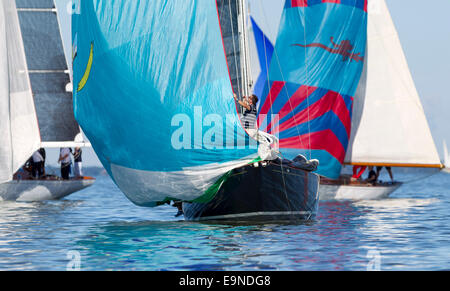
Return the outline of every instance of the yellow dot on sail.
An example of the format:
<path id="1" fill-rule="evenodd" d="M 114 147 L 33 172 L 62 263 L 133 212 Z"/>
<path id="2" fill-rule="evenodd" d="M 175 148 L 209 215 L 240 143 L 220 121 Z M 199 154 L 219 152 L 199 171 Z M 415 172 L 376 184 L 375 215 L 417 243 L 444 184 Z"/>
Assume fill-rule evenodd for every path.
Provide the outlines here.
<path id="1" fill-rule="evenodd" d="M 91 46 L 89 58 L 85 72 L 80 82 L 79 81 L 77 92 L 81 91 L 83 89 L 87 82 L 88 81 L 92 66 L 93 60 L 93 54 L 94 44 L 92 43 L 91 42 Z"/>

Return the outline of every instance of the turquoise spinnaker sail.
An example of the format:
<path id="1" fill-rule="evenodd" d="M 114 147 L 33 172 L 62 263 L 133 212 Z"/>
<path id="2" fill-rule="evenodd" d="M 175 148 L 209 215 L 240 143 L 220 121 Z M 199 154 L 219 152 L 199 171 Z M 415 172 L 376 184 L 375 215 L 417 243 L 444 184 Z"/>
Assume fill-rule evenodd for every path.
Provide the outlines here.
<path id="1" fill-rule="evenodd" d="M 74 72 L 74 108 L 77 119 L 103 164 L 115 182 L 131 201 L 141 206 L 153 206 L 158 202 L 173 199 L 191 201 L 200 199 L 219 182 L 221 177 L 232 169 L 249 163 L 257 157 L 257 146 L 245 146 L 249 139 L 241 127 L 233 96 L 215 0 L 188 1 L 182 0 L 160 0 L 156 1 L 136 0 L 83 0 L 75 3 L 73 22 Z"/>
<path id="2" fill-rule="evenodd" d="M 260 41 L 259 50 L 266 50 L 262 55 L 269 56 L 270 67 L 267 71 L 266 82 L 261 98 L 258 122 L 260 129 L 278 136 L 280 140 L 280 149 L 285 158 L 292 158 L 299 154 L 303 154 L 309 158 L 319 159 L 320 163 L 317 173 L 330 178 L 338 178 L 340 173 L 350 138 L 353 97 L 360 79 L 365 58 L 367 31 L 367 0 L 286 0 L 274 50 L 267 52 L 267 45 Z"/>

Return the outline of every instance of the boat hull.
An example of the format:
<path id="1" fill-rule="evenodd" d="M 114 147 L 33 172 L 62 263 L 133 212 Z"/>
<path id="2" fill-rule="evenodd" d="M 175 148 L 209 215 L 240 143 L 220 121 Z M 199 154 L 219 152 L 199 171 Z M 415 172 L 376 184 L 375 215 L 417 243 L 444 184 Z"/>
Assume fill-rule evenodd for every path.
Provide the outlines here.
<path id="1" fill-rule="evenodd" d="M 92 185 L 96 180 L 92 178 L 84 178 L 86 179 L 72 180 L 16 180 L 6 183 L 0 184 L 0 201 L 36 202 L 50 200 L 56 200 L 61 199 L 75 192 L 79 191 Z"/>
<path id="2" fill-rule="evenodd" d="M 384 184 L 375 186 L 367 185 L 334 185 L 320 184 L 320 200 L 372 200 L 383 199 L 389 197 L 389 195 L 400 187 L 403 183 L 396 183 L 392 184 Z"/>
<path id="3" fill-rule="evenodd" d="M 318 175 L 299 169 L 270 163 L 264 166 L 260 163 L 258 167 L 248 166 L 233 170 L 230 177 L 223 183 L 215 197 L 209 203 L 183 203 L 183 211 L 186 220 L 214 220 L 237 221 L 284 221 L 313 220 L 316 216 L 319 202 L 318 189 L 320 179 Z"/>

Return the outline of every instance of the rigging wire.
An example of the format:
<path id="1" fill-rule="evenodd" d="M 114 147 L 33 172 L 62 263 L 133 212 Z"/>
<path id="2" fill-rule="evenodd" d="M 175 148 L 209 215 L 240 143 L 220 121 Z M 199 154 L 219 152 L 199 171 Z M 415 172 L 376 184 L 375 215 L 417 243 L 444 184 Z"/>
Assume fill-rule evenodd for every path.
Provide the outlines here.
<path id="1" fill-rule="evenodd" d="M 241 90 L 240 81 L 242 81 L 241 78 L 242 77 L 239 71 L 238 67 L 237 52 L 235 39 L 234 26 L 232 9 L 231 4 L 231 0 L 228 0 L 229 12 L 230 21 L 232 37 L 233 48 L 234 52 L 233 52 L 235 64 L 236 75 L 237 81 L 236 81 L 238 89 L 238 94 L 242 94 Z M 225 4 L 226 3 L 222 2 L 222 9 Z"/>
<path id="2" fill-rule="evenodd" d="M 295 128 L 297 132 L 297 135 L 299 142 L 303 148 L 307 148 L 303 142 L 303 141 L 300 136 L 301 134 L 297 124 L 297 120 L 296 119 L 295 114 L 293 114 L 294 109 L 291 101 L 289 97 L 290 96 L 288 88 L 285 86 L 283 87 L 286 92 L 288 99 L 288 103 L 290 107 L 293 118 L 296 125 Z M 273 54 L 276 58 L 278 67 L 280 71 L 283 83 L 287 83 L 282 70 L 281 63 L 279 59 L 279 56 L 277 52 L 276 45 L 274 45 L 274 49 Z M 271 98 L 270 87 L 269 72 L 268 68 L 266 71 L 268 83 L 269 97 Z M 264 9 L 262 9 L 263 14 L 263 18 L 265 22 L 266 25 L 270 27 L 270 25 L 268 25 L 267 16 Z M 274 109 L 270 108 L 271 112 L 271 114 L 273 114 L 273 110 Z M 267 52 L 265 52 L 266 54 L 266 65 L 267 63 Z M 272 104 L 273 104 L 271 99 L 269 99 Z M 309 100 L 309 96 L 307 96 L 308 101 Z M 262 38 L 265 38 L 264 34 Z M 309 120 L 309 115 L 308 118 Z"/>
<path id="3" fill-rule="evenodd" d="M 309 71 L 308 60 L 308 56 L 306 48 L 305 49 L 305 59 L 306 79 L 306 88 L 307 92 L 306 96 L 307 102 L 308 124 L 308 128 L 309 148 L 309 159 L 312 159 L 312 155 L 311 136 L 311 131 L 310 112 L 309 91 Z M 307 25 L 306 12 L 305 7 L 303 7 L 304 25 L 304 42 L 306 46 L 306 35 Z"/>

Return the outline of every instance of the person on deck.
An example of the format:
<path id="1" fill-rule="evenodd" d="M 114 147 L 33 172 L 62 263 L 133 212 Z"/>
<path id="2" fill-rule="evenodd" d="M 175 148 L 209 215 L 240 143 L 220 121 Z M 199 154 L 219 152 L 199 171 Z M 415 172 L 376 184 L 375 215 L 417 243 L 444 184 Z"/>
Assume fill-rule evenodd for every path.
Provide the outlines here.
<path id="1" fill-rule="evenodd" d="M 39 152 L 43 158 L 43 160 L 40 164 L 41 170 L 43 174 L 44 177 L 46 174 L 45 168 L 46 156 L 46 152 L 44 148 L 40 148 L 39 151 Z"/>
<path id="2" fill-rule="evenodd" d="M 391 167 L 387 167 L 387 166 L 385 167 L 388 172 L 389 175 L 392 183 L 394 183 L 394 179 Z M 378 180 L 380 173 L 383 168 L 383 166 L 377 166 L 376 170 L 376 174 L 377 180 Z"/>
<path id="3" fill-rule="evenodd" d="M 32 177 L 35 179 L 39 179 L 42 177 L 43 173 L 43 167 L 42 165 L 44 161 L 44 159 L 40 152 L 41 151 L 37 151 L 33 153 L 32 158 L 31 169 L 32 167 Z"/>
<path id="4" fill-rule="evenodd" d="M 71 160 L 70 153 L 71 155 L 71 149 L 69 148 L 61 148 L 60 150 L 60 154 L 59 158 L 58 163 L 61 163 L 61 177 L 65 180 L 69 180 L 70 170 L 72 161 Z"/>
<path id="5" fill-rule="evenodd" d="M 353 174 L 351 178 L 351 181 L 356 181 L 361 178 L 361 177 L 367 168 L 367 166 L 353 166 Z M 358 171 L 359 169 L 359 173 Z"/>
<path id="6" fill-rule="evenodd" d="M 257 111 L 257 110 L 256 106 L 259 99 L 256 95 L 253 95 L 249 97 L 244 96 L 243 101 L 239 100 L 236 94 L 234 94 L 234 99 L 245 109 L 243 114 L 242 117 L 242 122 L 244 126 L 245 129 L 256 129 Z"/>
<path id="7" fill-rule="evenodd" d="M 374 170 L 373 166 L 369 166 L 369 173 L 368 177 L 366 181 L 371 184 L 374 185 L 377 183 L 377 175 L 375 171 Z"/>
<path id="8" fill-rule="evenodd" d="M 74 174 L 76 178 L 79 178 L 83 176 L 82 171 L 82 152 L 81 148 L 77 147 L 74 152 L 73 154 L 74 158 Z"/>

